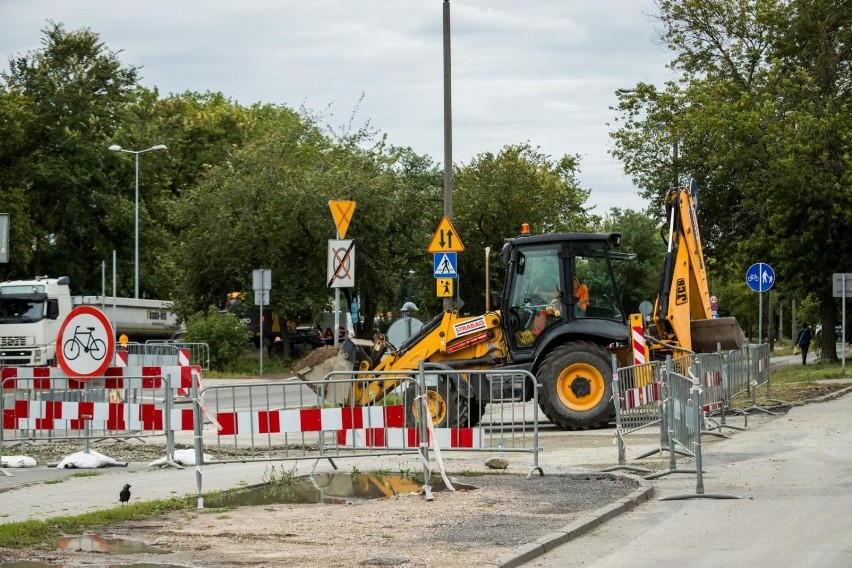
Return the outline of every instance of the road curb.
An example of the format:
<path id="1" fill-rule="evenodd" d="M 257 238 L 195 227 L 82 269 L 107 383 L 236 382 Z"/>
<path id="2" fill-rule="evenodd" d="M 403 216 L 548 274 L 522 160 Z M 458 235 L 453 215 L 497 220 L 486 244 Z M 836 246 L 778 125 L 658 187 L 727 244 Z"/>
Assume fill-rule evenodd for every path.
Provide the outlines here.
<path id="1" fill-rule="evenodd" d="M 497 568 L 516 568 L 549 551 L 592 530 L 615 516 L 625 513 L 635 508 L 640 504 L 650 499 L 653 494 L 653 486 L 649 481 L 639 478 L 630 477 L 637 484 L 637 489 L 628 495 L 610 504 L 600 508 L 567 525 L 539 538 L 535 541 L 521 546 L 511 553 L 504 554 L 498 560 Z"/>

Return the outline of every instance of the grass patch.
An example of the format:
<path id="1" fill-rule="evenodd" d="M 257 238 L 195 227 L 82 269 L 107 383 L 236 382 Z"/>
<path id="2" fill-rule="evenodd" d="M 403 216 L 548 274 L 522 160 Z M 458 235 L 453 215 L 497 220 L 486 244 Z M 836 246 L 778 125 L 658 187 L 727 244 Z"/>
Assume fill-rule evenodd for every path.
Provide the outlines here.
<path id="1" fill-rule="evenodd" d="M 833 393 L 848 388 L 850 384 L 836 383 L 823 384 L 818 381 L 845 378 L 852 378 L 852 370 L 847 369 L 846 377 L 841 377 L 841 363 L 811 363 L 807 365 L 795 364 L 773 368 L 770 373 L 769 386 L 769 398 L 766 385 L 762 385 L 757 388 L 757 405 L 764 405 L 770 398 L 774 401 L 779 400 L 792 404 L 799 403 Z M 751 406 L 750 396 L 745 395 L 732 400 L 732 408 L 741 408 Z"/>
<path id="2" fill-rule="evenodd" d="M 282 465 L 277 468 L 274 464 L 266 468 L 262 477 L 262 479 L 266 484 L 279 486 L 293 486 L 297 478 L 295 465 L 288 469 Z"/>
<path id="3" fill-rule="evenodd" d="M 195 507 L 195 496 L 184 498 L 177 498 L 132 504 L 115 508 L 72 516 L 53 517 L 43 521 L 31 520 L 20 522 L 0 524 L 0 548 L 32 548 L 44 550 L 54 550 L 59 537 L 70 534 L 78 534 L 107 525 L 159 516 L 175 511 L 187 509 Z"/>
<path id="4" fill-rule="evenodd" d="M 70 478 L 77 478 L 96 477 L 101 475 L 101 472 L 95 471 L 86 471 L 74 473 L 68 476 Z"/>

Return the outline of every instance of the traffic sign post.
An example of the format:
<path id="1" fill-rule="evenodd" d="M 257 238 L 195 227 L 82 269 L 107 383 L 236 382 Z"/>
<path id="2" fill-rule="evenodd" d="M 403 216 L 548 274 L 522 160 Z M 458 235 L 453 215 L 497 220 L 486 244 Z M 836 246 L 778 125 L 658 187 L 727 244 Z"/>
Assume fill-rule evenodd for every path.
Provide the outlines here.
<path id="1" fill-rule="evenodd" d="M 833 297 L 842 297 L 842 309 L 841 338 L 841 360 L 842 364 L 841 371 L 841 376 L 845 376 L 845 355 L 846 333 L 846 296 L 852 293 L 852 273 L 834 273 L 832 278 L 833 286 Z"/>
<path id="2" fill-rule="evenodd" d="M 9 263 L 9 244 L 10 222 L 10 214 L 6 213 L 0 213 L 0 263 Z"/>
<path id="3" fill-rule="evenodd" d="M 771 289 L 775 281 L 775 274 L 773 269 L 767 264 L 760 262 L 749 267 L 746 274 L 746 281 L 749 287 L 754 291 L 759 293 L 759 320 L 758 343 L 762 342 L 762 319 L 763 315 L 762 300 L 762 293 Z"/>
<path id="4" fill-rule="evenodd" d="M 453 252 L 447 252 L 445 253 L 435 253 L 433 256 L 433 260 L 434 274 L 435 278 L 457 278 L 457 253 Z"/>
<path id="5" fill-rule="evenodd" d="M 112 362 L 115 352 L 115 343 L 112 325 L 106 315 L 94 306 L 84 305 L 73 309 L 61 325 L 56 342 L 56 357 L 59 367 L 69 376 L 84 382 L 94 377 L 102 376 Z"/>
<path id="6" fill-rule="evenodd" d="M 458 278 L 457 252 L 464 252 L 464 246 L 449 218 L 445 215 L 440 222 L 426 251 L 434 254 L 433 264 L 436 281 L 436 296 L 444 299 L 444 310 L 451 309 L 453 294 L 453 279 Z"/>
<path id="7" fill-rule="evenodd" d="M 328 287 L 333 287 L 335 291 L 334 326 L 336 331 L 340 329 L 340 287 L 354 287 L 354 241 L 343 241 L 350 223 L 353 218 L 356 202 L 349 200 L 330 200 L 329 204 L 336 228 L 336 241 L 329 241 L 328 262 Z M 339 342 L 339 333 L 333 333 L 335 347 Z"/>
<path id="8" fill-rule="evenodd" d="M 264 325 L 263 306 L 269 305 L 269 292 L 271 289 L 271 269 L 254 269 L 252 273 L 252 279 L 255 298 L 255 305 L 259 305 L 259 373 L 261 377 L 263 373 L 263 360 L 264 342 L 263 331 Z"/>

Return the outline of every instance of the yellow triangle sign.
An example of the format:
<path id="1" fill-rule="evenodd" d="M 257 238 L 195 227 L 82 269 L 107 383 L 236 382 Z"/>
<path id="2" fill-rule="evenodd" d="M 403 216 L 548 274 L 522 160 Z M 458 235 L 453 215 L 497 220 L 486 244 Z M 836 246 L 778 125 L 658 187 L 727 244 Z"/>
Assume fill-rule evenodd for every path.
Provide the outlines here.
<path id="1" fill-rule="evenodd" d="M 353 216 L 356 203 L 355 201 L 331 200 L 329 204 L 331 211 L 337 229 L 338 239 L 344 239 L 347 230 Z"/>
<path id="2" fill-rule="evenodd" d="M 431 241 L 427 251 L 431 253 L 450 252 L 464 252 L 464 246 L 451 222 L 447 216 L 444 216 L 439 225 Z"/>

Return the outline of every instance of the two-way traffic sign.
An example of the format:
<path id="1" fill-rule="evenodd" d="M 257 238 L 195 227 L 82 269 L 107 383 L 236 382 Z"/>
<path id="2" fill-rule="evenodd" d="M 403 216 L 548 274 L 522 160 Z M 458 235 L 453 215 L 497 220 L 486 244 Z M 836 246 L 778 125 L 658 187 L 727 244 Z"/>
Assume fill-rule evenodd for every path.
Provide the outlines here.
<path id="1" fill-rule="evenodd" d="M 464 252 L 464 247 L 456 231 L 448 217 L 444 215 L 431 241 L 427 251 L 431 253 L 452 252 Z"/>

